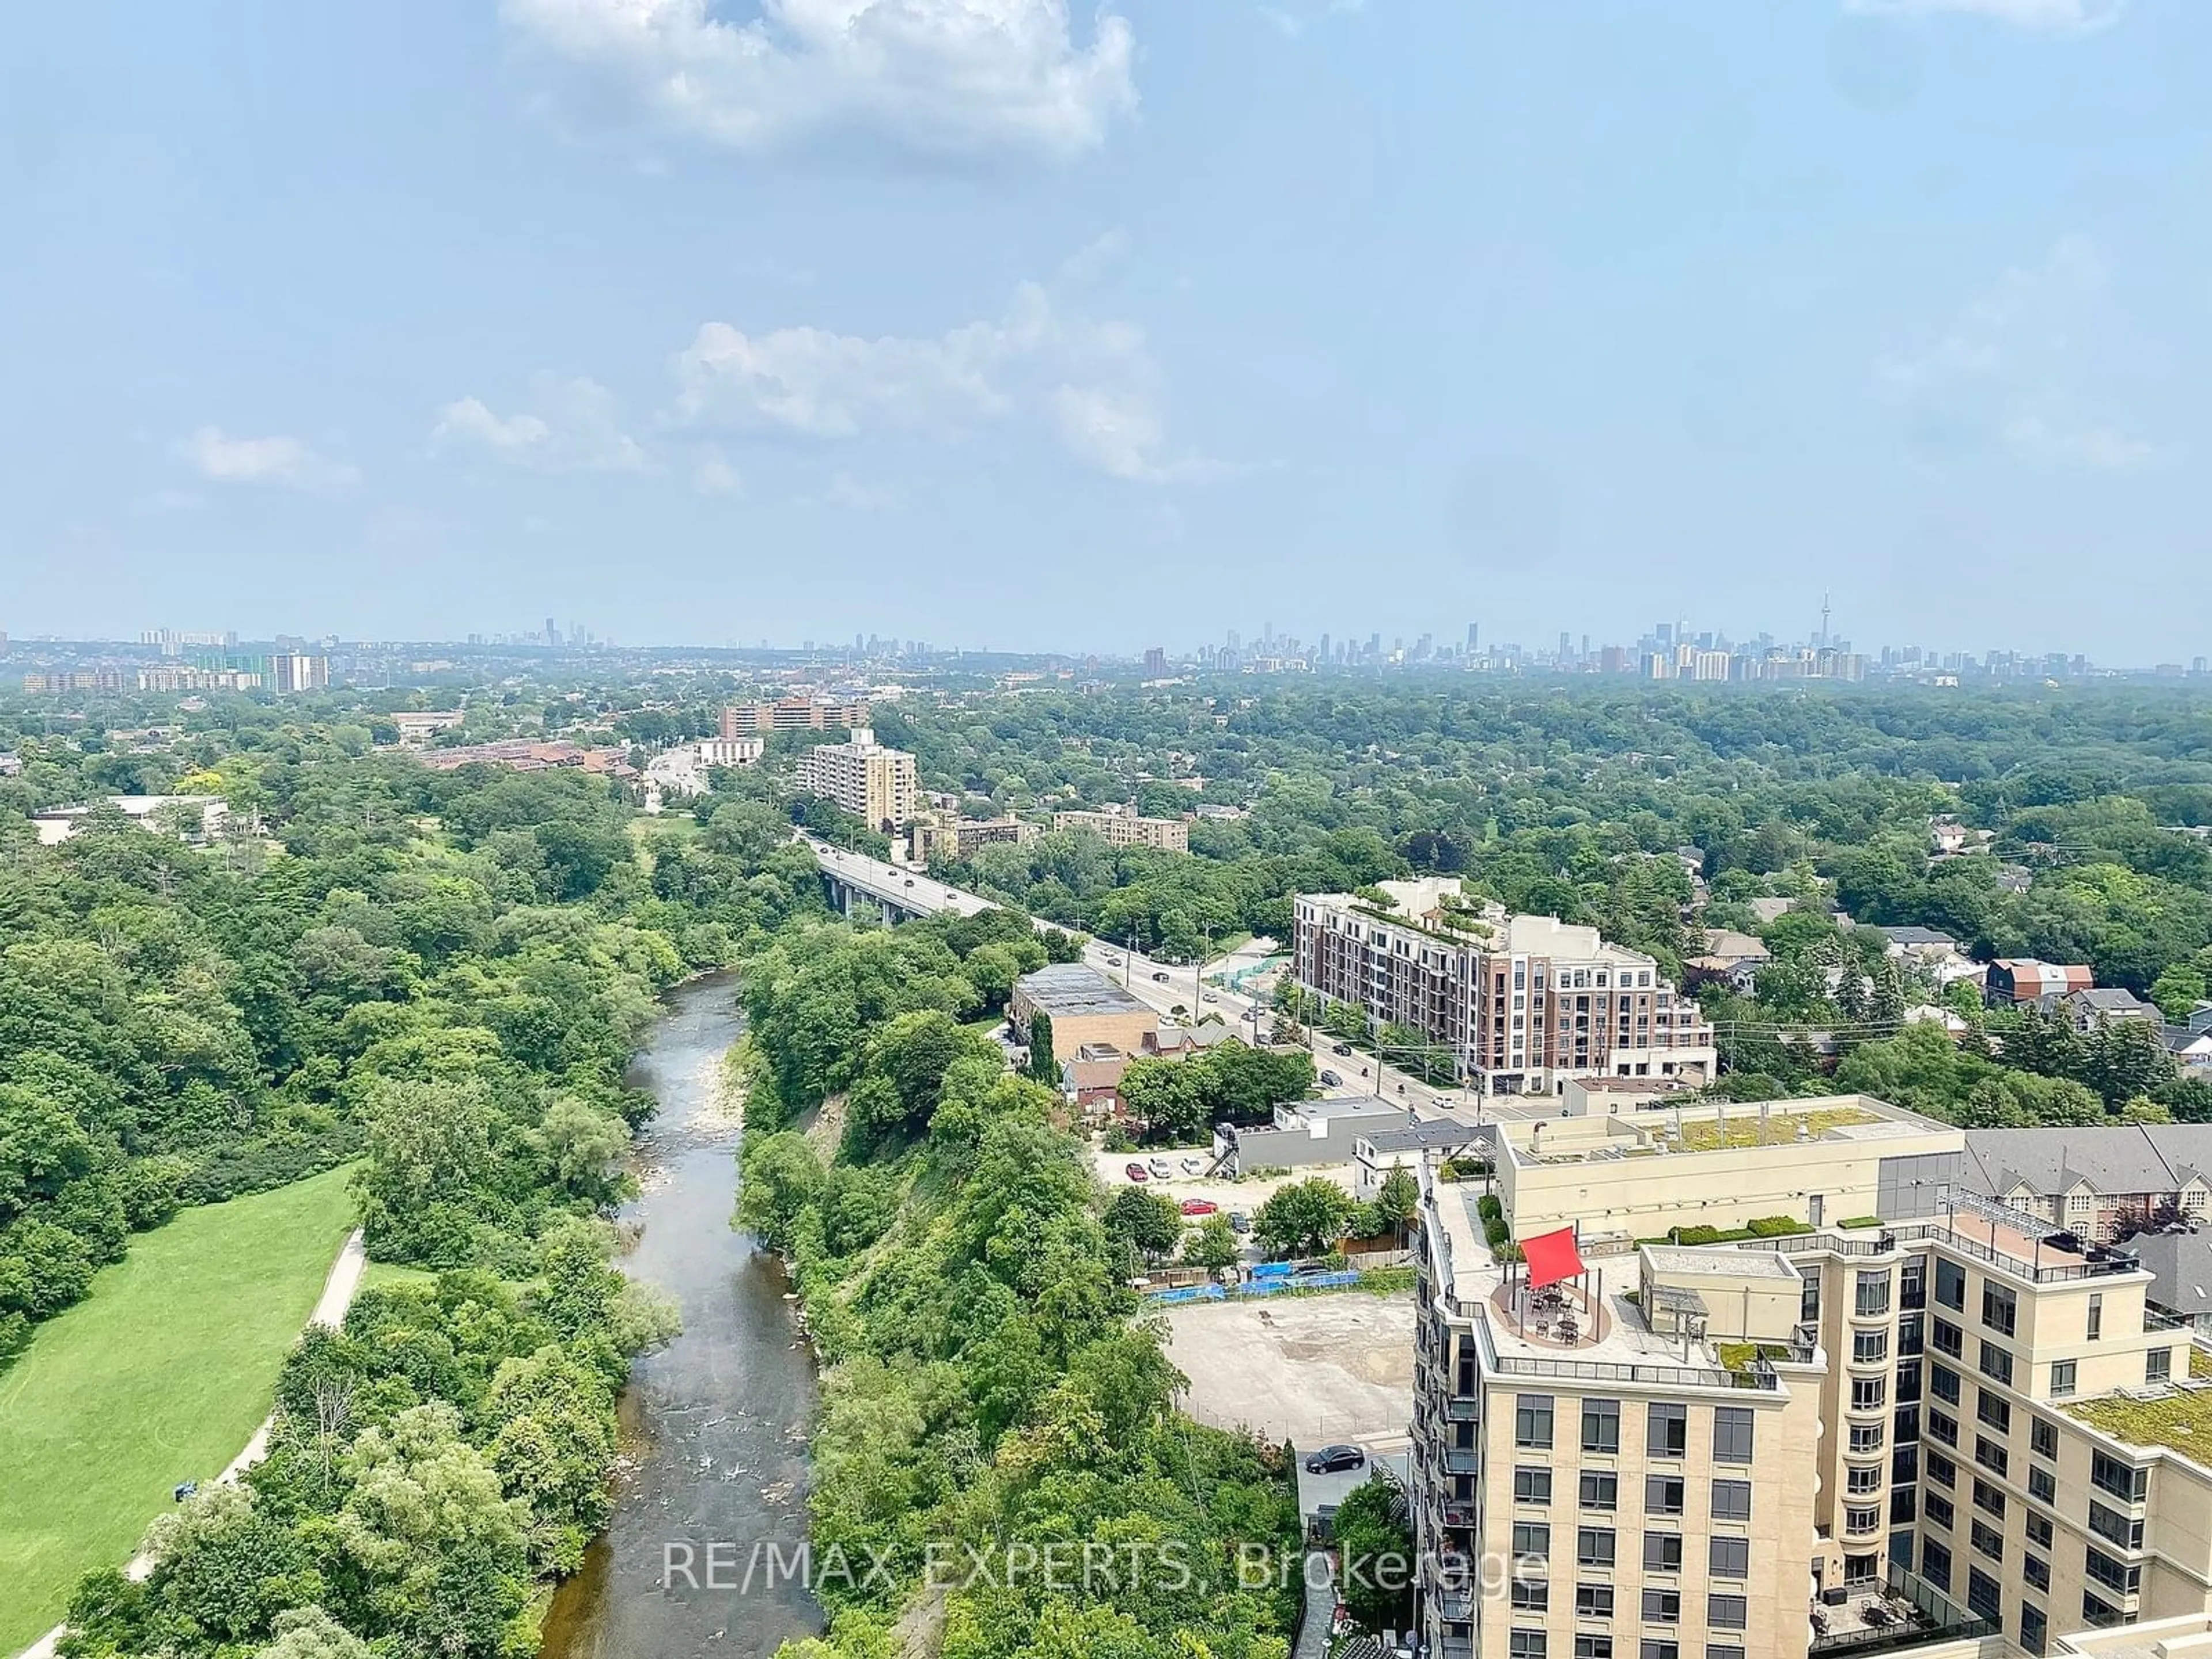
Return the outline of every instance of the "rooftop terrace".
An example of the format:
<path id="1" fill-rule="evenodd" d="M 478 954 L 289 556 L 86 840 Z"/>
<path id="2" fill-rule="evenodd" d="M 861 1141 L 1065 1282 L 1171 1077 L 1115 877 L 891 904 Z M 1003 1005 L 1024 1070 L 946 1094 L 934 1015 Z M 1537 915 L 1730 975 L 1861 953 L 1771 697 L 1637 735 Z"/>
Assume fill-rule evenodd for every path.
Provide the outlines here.
<path id="1" fill-rule="evenodd" d="M 2206 1383 L 2207 1372 L 2212 1372 L 2212 1357 L 2192 1346 L 2191 1352 L 2191 1385 L 2176 1385 L 2160 1390 L 2138 1390 L 2072 1401 L 2063 1407 L 2071 1417 L 2133 1446 L 2172 1449 L 2212 1470 L 2212 1384 Z"/>

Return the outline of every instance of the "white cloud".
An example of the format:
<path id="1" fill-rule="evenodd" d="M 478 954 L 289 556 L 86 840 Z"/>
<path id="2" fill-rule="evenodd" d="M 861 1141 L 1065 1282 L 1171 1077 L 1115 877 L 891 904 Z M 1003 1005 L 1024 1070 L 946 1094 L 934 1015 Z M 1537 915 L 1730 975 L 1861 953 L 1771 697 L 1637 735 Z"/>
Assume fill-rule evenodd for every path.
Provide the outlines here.
<path id="1" fill-rule="evenodd" d="M 2108 270 L 2093 244 L 2076 235 L 2059 240 L 2039 264 L 2008 269 L 1990 290 L 1971 301 L 1951 329 L 1921 354 L 1886 357 L 1876 366 L 1880 378 L 1914 408 L 1978 431 L 2019 454 L 2046 463 L 2118 470 L 2147 465 L 2158 456 L 2157 446 L 2075 413 L 2073 384 L 2080 376 L 2080 338 L 2096 320 L 2108 282 Z"/>
<path id="2" fill-rule="evenodd" d="M 735 495 L 743 494 L 743 482 L 738 472 L 719 452 L 709 449 L 694 467 L 691 481 L 694 490 L 703 495 Z"/>
<path id="3" fill-rule="evenodd" d="M 1133 39 L 1127 20 L 1101 12 L 1086 46 L 1072 33 L 1067 0 L 761 0 L 759 16 L 740 23 L 711 16 L 708 0 L 501 0 L 506 23 L 533 47 L 582 74 L 600 98 L 666 126 L 749 154 L 770 152 L 839 132 L 863 131 L 923 152 L 958 155 L 1012 148 L 1067 158 L 1100 147 L 1113 120 L 1134 110 Z"/>
<path id="4" fill-rule="evenodd" d="M 612 394 L 588 377 L 568 380 L 542 373 L 532 379 L 526 410 L 507 416 L 499 416 L 477 397 L 465 398 L 442 407 L 430 436 L 437 451 L 472 453 L 511 465 L 542 472 L 648 472 L 654 467 L 645 449 L 622 429 Z"/>
<path id="5" fill-rule="evenodd" d="M 783 431 L 824 441 L 907 432 L 953 440 L 992 423 L 1032 420 L 1047 427 L 1074 459 L 1111 477 L 1148 482 L 1193 479 L 1214 471 L 1208 463 L 1169 457 L 1158 373 L 1141 328 L 1123 321 L 1097 321 L 1064 312 L 1042 284 L 1024 283 L 1001 318 L 969 323 L 936 337 L 859 337 L 799 325 L 752 336 L 726 322 L 708 322 L 673 363 L 678 392 L 668 418 L 676 426 Z"/>
<path id="6" fill-rule="evenodd" d="M 212 483 L 271 484 L 313 492 L 327 492 L 348 489 L 360 481 L 356 467 L 325 458 L 302 440 L 286 435 L 234 439 L 212 425 L 199 428 L 178 445 L 179 453 L 204 478 Z"/>
<path id="7" fill-rule="evenodd" d="M 897 510 L 904 506 L 904 495 L 895 487 L 866 483 L 841 470 L 832 476 L 823 500 L 829 503 L 858 513 L 880 513 Z"/>
<path id="8" fill-rule="evenodd" d="M 2063 33 L 2087 33 L 2105 27 L 2119 19 L 2127 0 L 1847 0 L 1847 10 L 1859 13 L 1884 15 L 1949 13 L 1979 17 L 2024 28 Z"/>
<path id="9" fill-rule="evenodd" d="M 1303 37 L 1306 26 L 1303 19 L 1276 6 L 1262 3 L 1256 7 L 1260 14 L 1285 40 L 1296 40 Z"/>

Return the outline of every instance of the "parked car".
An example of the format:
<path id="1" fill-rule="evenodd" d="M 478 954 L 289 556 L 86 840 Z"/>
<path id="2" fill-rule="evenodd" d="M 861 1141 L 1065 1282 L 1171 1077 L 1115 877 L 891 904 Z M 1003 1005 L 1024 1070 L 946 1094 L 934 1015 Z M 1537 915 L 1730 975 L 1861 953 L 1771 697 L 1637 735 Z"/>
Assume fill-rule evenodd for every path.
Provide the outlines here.
<path id="1" fill-rule="evenodd" d="M 1171 976 L 1166 970 L 1155 970 L 1151 976 L 1153 981 L 1158 982 L 1168 982 Z"/>
<path id="2" fill-rule="evenodd" d="M 1133 1161 L 1125 1166 L 1125 1174 L 1131 1182 L 1141 1183 L 1149 1180 L 1149 1173 L 1145 1164 Z"/>
<path id="3" fill-rule="evenodd" d="M 1257 1008 L 1246 1010 L 1242 1017 L 1243 1020 L 1250 1022 L 1257 1022 L 1261 1018 L 1261 1012 Z"/>
<path id="4" fill-rule="evenodd" d="M 1354 1445 L 1339 1443 L 1323 1447 L 1307 1457 L 1304 1467 L 1309 1473 L 1322 1474 L 1358 1469 L 1364 1466 L 1367 1457 L 1363 1449 Z"/>
<path id="5" fill-rule="evenodd" d="M 1153 1178 L 1164 1181 L 1172 1178 L 1173 1168 L 1164 1158 L 1156 1158 L 1150 1160 L 1148 1168 Z"/>
<path id="6" fill-rule="evenodd" d="M 1182 1213 L 1187 1217 L 1206 1217 L 1217 1213 L 1218 1206 L 1211 1200 L 1197 1198 L 1189 1198 L 1182 1200 L 1180 1206 Z"/>
<path id="7" fill-rule="evenodd" d="M 1337 1057 L 1350 1057 L 1353 1051 L 1349 1043 L 1339 1042 L 1333 1046 L 1332 1052 Z"/>
<path id="8" fill-rule="evenodd" d="M 1318 1074 L 1318 1081 L 1325 1086 L 1333 1087 L 1340 1086 L 1342 1080 L 1339 1073 L 1331 1069 L 1322 1069 Z"/>
<path id="9" fill-rule="evenodd" d="M 1249 1215 L 1242 1212 L 1232 1212 L 1230 1215 L 1230 1224 L 1232 1231 L 1241 1236 L 1250 1231 L 1252 1224 Z"/>
<path id="10" fill-rule="evenodd" d="M 1188 1157 L 1180 1160 L 1182 1169 L 1184 1174 L 1196 1176 L 1204 1169 L 1204 1160 L 1196 1157 Z"/>

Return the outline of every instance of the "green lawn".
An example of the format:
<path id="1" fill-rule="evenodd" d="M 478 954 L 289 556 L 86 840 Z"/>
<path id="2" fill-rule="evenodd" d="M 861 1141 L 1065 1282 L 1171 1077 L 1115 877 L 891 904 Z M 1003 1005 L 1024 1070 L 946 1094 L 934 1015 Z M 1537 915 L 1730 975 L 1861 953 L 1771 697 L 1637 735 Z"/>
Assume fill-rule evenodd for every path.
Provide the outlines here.
<path id="1" fill-rule="evenodd" d="M 244 1446 L 268 1411 L 278 1366 L 310 1315 L 353 1219 L 343 1169 L 270 1192 L 185 1212 L 161 1229 L 134 1238 L 127 1260 L 100 1272 L 88 1298 L 41 1327 L 23 1357 L 0 1375 L 0 1655 L 13 1655 L 59 1620 L 77 1577 L 92 1567 L 127 1559 L 179 1480 L 216 1477 Z"/>

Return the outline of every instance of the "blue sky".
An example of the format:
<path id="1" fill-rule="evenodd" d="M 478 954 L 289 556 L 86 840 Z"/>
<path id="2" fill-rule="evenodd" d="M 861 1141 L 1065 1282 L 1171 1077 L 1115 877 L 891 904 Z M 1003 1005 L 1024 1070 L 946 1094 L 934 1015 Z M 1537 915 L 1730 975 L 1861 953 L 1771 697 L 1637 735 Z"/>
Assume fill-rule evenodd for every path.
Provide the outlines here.
<path id="1" fill-rule="evenodd" d="M 1808 629 L 1825 587 L 1856 641 L 2071 648 L 2130 662 L 2207 652 L 2206 387 L 2212 383 L 2212 9 L 2196 0 L 185 0 L 164 8 L 27 8 L 0 57 L 1 626 L 17 635 L 214 627 L 424 638 L 529 628 L 550 611 L 629 641 L 795 641 L 869 631 L 996 648 L 1180 646 L 1267 622 L 1303 633 L 1628 638 L 1662 617 L 1739 633 Z"/>

